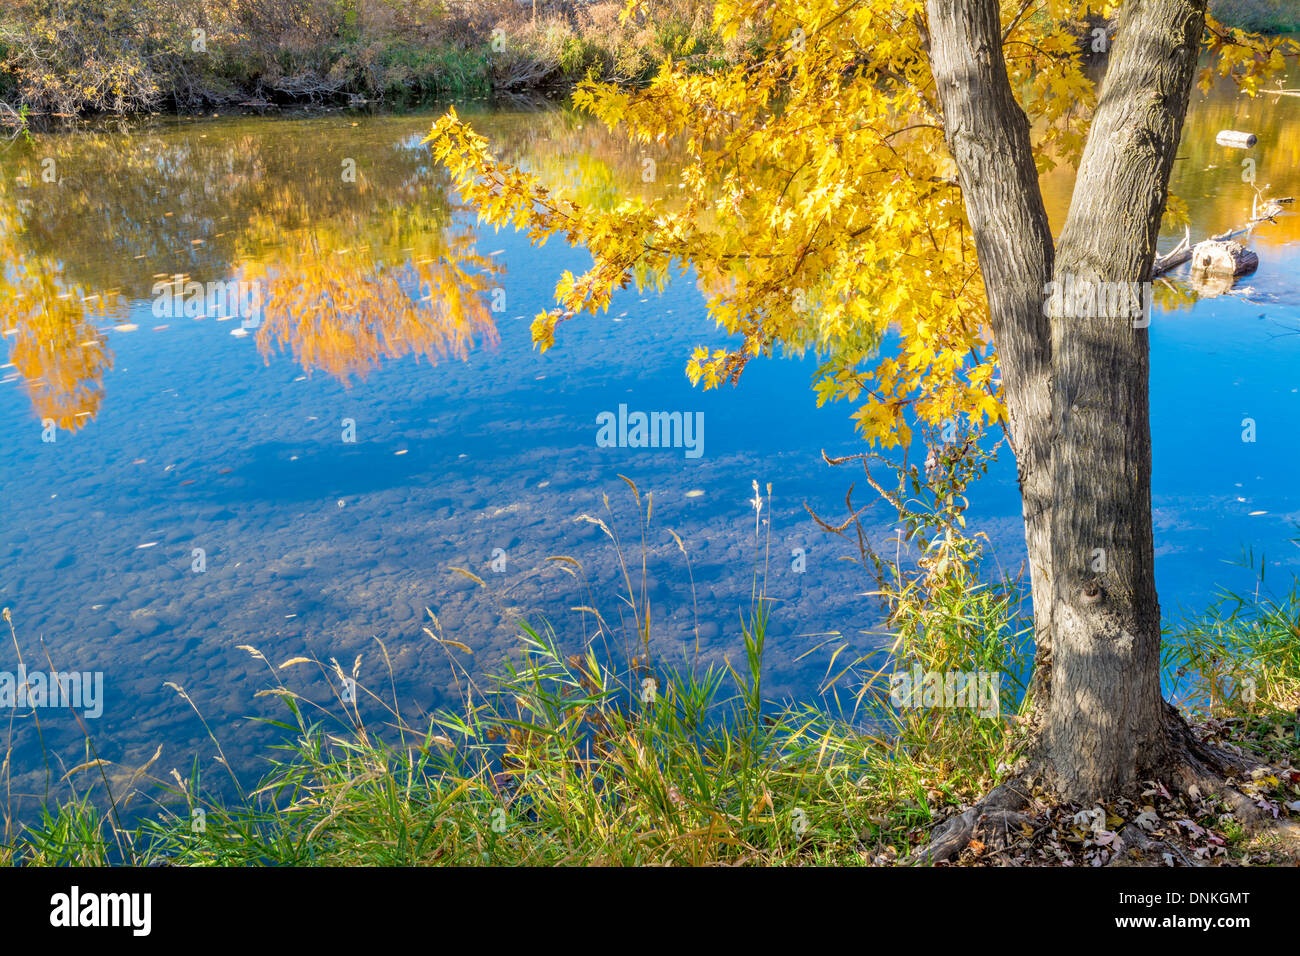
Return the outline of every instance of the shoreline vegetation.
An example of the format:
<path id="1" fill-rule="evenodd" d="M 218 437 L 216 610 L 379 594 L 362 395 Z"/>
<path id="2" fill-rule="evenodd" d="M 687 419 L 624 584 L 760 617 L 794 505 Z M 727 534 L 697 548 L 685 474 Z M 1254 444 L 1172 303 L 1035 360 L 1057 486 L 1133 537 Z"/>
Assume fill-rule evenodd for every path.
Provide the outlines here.
<path id="1" fill-rule="evenodd" d="M 639 13 L 625 18 L 623 0 L 535 0 L 237 0 L 15 0 L 0 11 L 0 123 L 20 127 L 35 119 L 158 112 L 200 113 L 214 108 L 376 104 L 402 108 L 436 99 L 560 93 L 583 79 L 637 85 L 650 81 L 666 59 L 696 62 L 703 68 L 737 64 L 761 48 L 764 36 L 744 33 L 724 43 L 712 24 L 712 3 L 695 0 L 645 0 Z M 1218 0 L 1210 6 L 1227 26 L 1262 32 L 1300 32 L 1300 14 L 1282 0 Z"/>
<path id="2" fill-rule="evenodd" d="M 358 666 L 305 656 L 271 662 L 253 645 L 241 648 L 268 668 L 265 695 L 283 702 L 286 717 L 268 724 L 282 736 L 253 787 L 225 759 L 218 733 L 207 729 L 217 760 L 183 775 L 156 754 L 141 768 L 103 762 L 89 736 L 78 767 L 47 754 L 47 795 L 22 822 L 13 813 L 13 724 L 0 771 L 6 794 L 0 865 L 183 866 L 288 865 L 921 865 L 931 829 L 1013 773 L 1025 736 L 1031 648 L 1023 582 L 1016 578 L 981 579 L 985 541 L 965 534 L 963 490 L 979 466 L 956 462 L 928 494 L 913 474 L 900 473 L 900 486 L 921 489 L 898 515 L 903 534 L 892 557 L 871 551 L 858 518 L 824 528 L 851 543 L 887 614 L 883 649 L 852 661 L 846 648 L 820 647 L 830 660 L 819 703 L 774 702 L 763 696 L 765 644 L 773 613 L 763 585 L 772 542 L 756 518 L 772 504 L 755 486 L 754 587 L 729 661 L 704 667 L 685 646 L 677 663 L 652 657 L 644 541 L 671 534 L 689 570 L 689 550 L 672 531 L 652 525 L 652 499 L 625 478 L 637 504 L 639 528 L 618 529 L 611 513 L 590 517 L 618 548 L 624 594 L 596 596 L 558 631 L 520 621 L 520 651 L 486 679 L 475 665 L 471 636 L 448 634 L 430 611 L 420 640 L 456 674 L 461 705 L 412 721 L 397 705 L 389 647 L 410 638 L 392 634 L 371 652 L 388 668 L 375 687 L 360 686 Z M 1204 738 L 1260 756 L 1270 769 L 1237 785 L 1275 824 L 1254 830 L 1215 795 L 1177 795 L 1159 779 L 1146 782 L 1141 795 L 1090 807 L 1035 800 L 1025 812 L 984 827 L 954 865 L 1289 865 L 1300 858 L 1300 584 L 1284 596 L 1226 596 L 1202 615 L 1168 629 L 1163 666 L 1166 689 Z M 899 675 L 951 673 L 995 674 L 1001 685 L 999 714 L 935 697 L 898 705 Z M 489 585 L 470 570 L 453 568 L 491 599 Z M 179 685 L 169 685 L 202 721 L 202 707 Z M 20 642 L 8 609 L 2 614 L 21 660 Z M 585 578 L 580 560 L 560 557 L 574 577 Z M 327 695 L 302 693 L 312 680 L 327 682 Z M 640 537 L 642 554 L 626 553 L 623 542 Z"/>
<path id="3" fill-rule="evenodd" d="M 648 82 L 665 59 L 697 61 L 702 67 L 734 63 L 748 55 L 754 36 L 723 42 L 712 27 L 711 4 L 688 0 L 649 0 L 640 14 L 625 18 L 623 2 L 461 0 L 195 0 L 17 0 L 0 13 L 0 103 L 11 118 L 141 113 L 167 109 L 190 113 L 231 106 L 260 108 L 312 104 L 405 106 L 433 99 L 560 91 L 585 78 L 631 84 Z"/>

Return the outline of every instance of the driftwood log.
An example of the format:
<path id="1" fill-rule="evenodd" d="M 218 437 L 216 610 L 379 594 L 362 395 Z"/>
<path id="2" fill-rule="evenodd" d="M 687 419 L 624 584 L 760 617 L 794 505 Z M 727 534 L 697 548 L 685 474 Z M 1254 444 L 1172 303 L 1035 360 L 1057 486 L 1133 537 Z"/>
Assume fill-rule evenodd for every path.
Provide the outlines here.
<path id="1" fill-rule="evenodd" d="M 1209 239 L 1197 244 L 1192 251 L 1192 273 L 1225 275 L 1234 277 L 1252 272 L 1258 267 L 1259 261 L 1257 254 L 1245 248 L 1241 243 L 1234 240 L 1224 241 Z"/>
<path id="2" fill-rule="evenodd" d="M 1197 250 L 1209 243 L 1227 243 L 1249 232 L 1261 222 L 1276 222 L 1276 216 L 1285 210 L 1285 206 L 1294 202 L 1294 198 L 1286 198 L 1265 200 L 1262 204 L 1256 199 L 1251 219 L 1244 225 L 1212 237 L 1204 243 L 1197 244 Z M 1149 278 L 1154 279 L 1192 259 L 1194 254 L 1189 229 L 1182 241 L 1171 251 L 1155 258 Z M 1254 260 L 1254 265 L 1239 271 L 1228 272 L 1229 277 L 1253 270 L 1258 264 L 1258 260 L 1254 253 L 1248 253 Z"/>
<path id="3" fill-rule="evenodd" d="M 1254 147 L 1258 141 L 1255 134 L 1241 131 L 1229 130 L 1223 130 L 1216 135 L 1216 143 L 1229 148 L 1248 149 Z"/>

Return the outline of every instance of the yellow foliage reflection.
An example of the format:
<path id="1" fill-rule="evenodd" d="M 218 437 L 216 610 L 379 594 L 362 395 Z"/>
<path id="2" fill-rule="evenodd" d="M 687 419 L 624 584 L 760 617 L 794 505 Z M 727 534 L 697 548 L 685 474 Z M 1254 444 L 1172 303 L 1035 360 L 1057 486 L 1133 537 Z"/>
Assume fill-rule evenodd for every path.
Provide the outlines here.
<path id="1" fill-rule="evenodd" d="M 474 251 L 473 231 L 449 199 L 447 177 L 417 142 L 421 120 L 384 117 L 348 127 L 344 153 L 355 157 L 356 178 L 340 177 L 340 136 L 336 120 L 271 121 L 253 117 L 221 123 L 49 135 L 11 143 L 0 158 L 0 333 L 36 416 L 74 430 L 97 417 L 104 399 L 104 372 L 113 366 L 108 340 L 117 334 L 183 321 L 232 318 L 230 310 L 210 304 L 214 288 L 223 304 L 243 303 L 244 286 L 257 289 L 256 317 L 240 309 L 241 326 L 258 326 L 257 345 L 268 362 L 277 351 L 289 352 L 307 371 L 319 369 L 348 383 L 387 361 L 407 356 L 430 361 L 464 357 L 477 345 L 498 342 L 490 301 L 502 267 Z M 530 138 L 555 118 L 541 113 L 528 128 Z"/>
<path id="2" fill-rule="evenodd" d="M 121 318 L 125 310 L 120 295 L 88 295 L 83 289 L 62 283 L 59 264 L 47 258 L 34 258 L 20 254 L 16 246 L 14 205 L 6 193 L 4 181 L 0 182 L 0 256 L 5 265 L 0 277 L 0 330 L 9 344 L 9 360 L 19 375 L 37 419 L 54 421 L 61 429 L 75 430 L 98 413 L 103 400 L 103 374 L 112 364 L 112 355 L 99 325 Z"/>
<path id="3" fill-rule="evenodd" d="M 81 300 L 71 293 L 58 294 L 45 282 L 40 282 L 39 293 L 45 293 L 38 300 L 31 289 L 24 289 L 16 299 L 17 310 L 6 335 L 13 334 L 10 359 L 21 377 L 36 416 L 42 420 L 53 420 L 61 429 L 76 430 L 87 419 L 97 415 L 103 400 L 103 373 L 113 365 L 105 337 L 94 321 L 120 311 L 120 304 L 101 299 Z"/>
<path id="4" fill-rule="evenodd" d="M 305 370 L 321 369 L 346 383 L 354 375 L 361 378 L 384 361 L 409 355 L 435 363 L 448 357 L 464 359 L 477 340 L 495 346 L 498 338 L 486 296 L 500 267 L 487 258 L 474 254 L 472 237 L 463 233 L 445 238 L 432 232 L 408 262 L 397 268 L 385 267 L 370 248 L 328 248 L 338 241 L 322 244 L 320 234 L 312 233 L 297 253 L 247 271 L 260 273 L 266 289 L 264 316 L 257 342 L 268 363 L 277 346 L 288 349 Z"/>

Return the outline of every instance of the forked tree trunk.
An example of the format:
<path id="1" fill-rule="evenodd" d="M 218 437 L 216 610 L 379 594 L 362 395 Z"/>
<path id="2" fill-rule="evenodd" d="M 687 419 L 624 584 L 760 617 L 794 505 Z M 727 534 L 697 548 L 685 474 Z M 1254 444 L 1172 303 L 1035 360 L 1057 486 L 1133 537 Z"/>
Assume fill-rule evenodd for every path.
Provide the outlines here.
<path id="1" fill-rule="evenodd" d="M 1050 680 L 1035 683 L 1038 704 L 1047 721 L 1040 734 L 1041 767 L 1063 797 L 1093 800 L 1123 787 L 1170 756 L 1172 734 L 1159 686 L 1159 620 L 1152 555 L 1147 332 L 1130 314 L 1068 316 L 1061 302 L 1045 320 L 1047 281 L 1119 284 L 1143 283 L 1148 277 L 1203 30 L 1206 0 L 1127 0 L 1086 146 L 1065 228 L 1054 254 L 1029 143 L 1028 123 L 1010 88 L 1004 65 L 998 0 L 928 0 L 931 64 L 984 276 L 1020 472 L 1040 662 L 1050 662 Z"/>

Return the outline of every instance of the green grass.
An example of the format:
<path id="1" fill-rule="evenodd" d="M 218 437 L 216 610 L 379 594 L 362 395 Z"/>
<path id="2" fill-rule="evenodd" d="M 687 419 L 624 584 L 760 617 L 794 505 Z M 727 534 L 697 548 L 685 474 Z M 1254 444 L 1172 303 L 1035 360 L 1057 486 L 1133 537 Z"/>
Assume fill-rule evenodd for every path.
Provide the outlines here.
<path id="1" fill-rule="evenodd" d="M 591 518 L 616 545 L 623 585 L 614 611 L 584 608 L 586 644 L 519 622 L 519 651 L 490 679 L 475 678 L 470 646 L 449 636 L 430 612 L 423 638 L 455 676 L 461 704 L 417 722 L 393 709 L 391 663 L 384 686 L 344 693 L 350 675 L 335 661 L 298 657 L 277 665 L 246 647 L 267 669 L 266 691 L 283 702 L 285 718 L 269 724 L 282 738 L 260 783 L 246 791 L 227 766 L 237 797 L 221 799 L 199 770 L 157 779 L 145 767 L 130 786 L 106 796 L 108 779 L 96 765 L 71 778 L 94 781 L 23 827 L 6 817 L 0 861 L 18 865 L 108 864 L 239 865 L 865 865 L 899 860 L 921 841 L 936 818 L 995 786 L 1019 752 L 1014 714 L 1025 706 L 1027 623 L 1019 581 L 979 581 L 980 541 L 962 536 L 965 488 L 980 466 L 949 461 L 947 473 L 928 489 L 914 475 L 901 477 L 897 491 L 871 484 L 899 514 L 904 538 L 916 547 L 917 562 L 875 554 L 858 535 L 860 509 L 846 500 L 852 519 L 830 528 L 861 545 L 861 557 L 889 611 L 889 649 L 844 662 L 847 646 L 822 646 L 830 661 L 818 703 L 776 703 L 764 696 L 764 662 L 774 614 L 763 590 L 768 548 L 757 519 L 772 504 L 755 490 L 754 588 L 736 633 L 736 660 L 705 665 L 688 644 L 677 666 L 651 657 L 653 627 L 644 593 L 653 500 L 628 482 L 638 506 L 639 559 L 628 555 L 611 513 Z M 1266 724 L 1300 701 L 1300 652 L 1293 637 L 1300 614 L 1300 591 L 1277 598 L 1228 599 L 1169 635 L 1165 665 L 1196 706 Z M 915 664 L 929 670 L 995 670 L 1005 679 L 1001 719 L 949 707 L 888 707 L 890 675 Z M 334 698 L 315 703 L 293 689 L 303 667 L 329 682 Z M 1254 662 L 1250 699 L 1233 693 L 1246 661 Z M 586 577 L 578 560 L 556 559 L 577 578 Z M 130 803 L 141 796 L 150 804 L 130 818 Z M 688 564 L 685 543 L 669 531 Z"/>
<path id="2" fill-rule="evenodd" d="M 738 660 L 704 666 L 687 647 L 678 667 L 650 658 L 652 627 L 644 586 L 653 501 L 629 483 L 639 508 L 640 563 L 628 557 L 611 515 L 593 519 L 617 546 L 624 585 L 617 612 L 588 611 L 596 628 L 585 646 L 563 648 L 554 631 L 520 622 L 520 650 L 491 681 L 473 677 L 468 646 L 446 635 L 432 612 L 424 632 L 430 650 L 444 656 L 462 691 L 462 705 L 417 725 L 394 710 L 384 689 L 358 688 L 355 701 L 344 700 L 347 676 L 337 663 L 301 658 L 276 666 L 249 648 L 267 666 L 268 693 L 283 700 L 287 716 L 272 726 L 284 737 L 259 785 L 233 800 L 219 800 L 196 768 L 187 779 L 142 777 L 153 805 L 140 823 L 121 825 L 134 794 L 114 793 L 109 814 L 100 782 L 26 826 L 6 823 L 3 856 L 23 864 L 169 861 L 187 865 L 306 864 L 391 865 L 446 864 L 566 864 L 863 863 L 905 854 L 940 806 L 972 797 L 993 780 L 1010 747 L 1003 720 L 936 708 L 897 711 L 888 705 L 890 662 L 994 666 L 1014 651 L 1019 630 L 1015 591 L 954 578 L 967 573 L 947 540 L 929 550 L 942 560 L 928 571 L 899 572 L 894 650 L 877 660 L 840 661 L 844 647 L 832 652 L 825 705 L 772 703 L 763 693 L 764 662 L 772 612 L 763 587 L 767 542 L 755 534 L 754 592 L 737 638 Z M 319 705 L 298 694 L 289 680 L 302 667 L 313 669 L 335 688 L 335 700 Z M 561 561 L 574 575 L 583 575 L 580 561 Z M 922 590 L 933 600 L 920 620 Z"/>
<path id="3" fill-rule="evenodd" d="M 397 102 L 404 102 L 437 96 L 461 96 L 486 94 L 492 90 L 491 60 L 487 49 L 464 49 L 455 47 L 429 48 L 400 44 L 386 49 L 379 58 L 380 66 L 371 91 Z"/>
<path id="4" fill-rule="evenodd" d="M 564 656 L 552 634 L 523 628 L 521 659 L 486 698 L 462 715 L 445 714 L 418 730 L 388 714 L 379 730 L 365 725 L 356 706 L 341 701 L 327 714 L 280 686 L 290 717 L 278 725 L 286 740 L 260 785 L 239 802 L 223 804 L 204 797 L 200 775 L 162 785 L 156 815 L 128 832 L 82 798 L 48 811 L 8 846 L 13 861 L 40 865 L 170 861 L 186 865 L 656 864 L 865 862 L 877 853 L 906 853 L 909 832 L 930 822 L 934 804 L 962 796 L 940 782 L 946 769 L 814 708 L 761 709 L 759 660 L 767 610 L 760 607 L 745 638 L 745 669 L 661 674 L 653 700 L 637 690 L 640 670 L 617 676 L 592 654 Z M 363 687 L 361 700 L 376 702 Z"/>
<path id="5" fill-rule="evenodd" d="M 1252 594 L 1225 593 L 1207 609 L 1177 624 L 1163 642 L 1163 666 L 1166 688 L 1179 706 L 1198 714 L 1251 713 L 1259 702 L 1285 712 L 1300 709 L 1300 583 L 1293 577 L 1285 593 L 1275 594 L 1267 588 L 1264 578 L 1265 563 L 1248 552 L 1241 566 L 1258 571 L 1258 583 Z"/>

